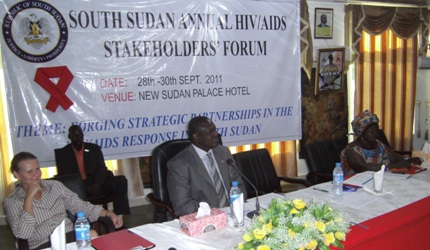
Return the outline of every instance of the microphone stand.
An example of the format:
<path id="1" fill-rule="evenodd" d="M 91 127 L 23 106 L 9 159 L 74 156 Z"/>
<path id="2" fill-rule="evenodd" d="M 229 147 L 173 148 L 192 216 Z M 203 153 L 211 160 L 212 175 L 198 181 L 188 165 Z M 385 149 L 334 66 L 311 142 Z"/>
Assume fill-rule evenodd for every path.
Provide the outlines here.
<path id="1" fill-rule="evenodd" d="M 253 215 L 258 215 L 258 214 L 260 210 L 260 206 L 258 196 L 258 191 L 257 189 L 247 177 L 236 167 L 233 160 L 231 159 L 227 159 L 227 164 L 233 168 L 245 181 L 252 186 L 255 192 L 256 196 L 255 195 L 256 200 L 256 204 L 255 205 L 256 209 L 247 213 L 247 217 L 251 219 L 255 216 Z"/>

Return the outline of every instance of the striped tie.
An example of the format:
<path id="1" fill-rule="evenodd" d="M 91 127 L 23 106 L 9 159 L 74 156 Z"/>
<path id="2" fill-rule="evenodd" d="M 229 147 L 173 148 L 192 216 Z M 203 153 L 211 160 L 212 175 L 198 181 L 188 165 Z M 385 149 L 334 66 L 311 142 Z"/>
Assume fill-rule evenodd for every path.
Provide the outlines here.
<path id="1" fill-rule="evenodd" d="M 219 197 L 220 203 L 220 207 L 224 207 L 228 205 L 228 201 L 225 190 L 222 183 L 220 179 L 220 176 L 214 164 L 214 161 L 210 153 L 208 153 L 207 156 L 209 160 L 210 169 L 212 177 L 213 182 L 217 193 Z"/>

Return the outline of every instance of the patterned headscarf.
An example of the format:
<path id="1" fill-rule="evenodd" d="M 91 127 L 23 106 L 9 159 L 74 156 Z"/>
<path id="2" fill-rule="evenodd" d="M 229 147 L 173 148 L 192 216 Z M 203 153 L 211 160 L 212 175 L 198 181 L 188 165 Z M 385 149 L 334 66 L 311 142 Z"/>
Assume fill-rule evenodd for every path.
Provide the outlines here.
<path id="1" fill-rule="evenodd" d="M 367 110 L 365 110 L 354 118 L 352 122 L 351 121 L 352 128 L 354 132 L 357 136 L 360 136 L 363 132 L 367 126 L 373 123 L 379 123 L 379 119 L 376 115 L 372 113 Z"/>

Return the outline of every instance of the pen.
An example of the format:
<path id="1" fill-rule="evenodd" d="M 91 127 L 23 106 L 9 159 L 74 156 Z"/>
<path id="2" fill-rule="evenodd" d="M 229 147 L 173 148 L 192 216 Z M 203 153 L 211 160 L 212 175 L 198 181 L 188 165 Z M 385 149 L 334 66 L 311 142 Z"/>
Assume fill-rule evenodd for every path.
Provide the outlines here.
<path id="1" fill-rule="evenodd" d="M 324 192 L 328 193 L 328 191 L 323 189 L 317 188 L 312 188 L 315 190 Z"/>
<path id="2" fill-rule="evenodd" d="M 374 177 L 371 178 L 366 181 L 361 184 L 364 185 L 374 179 L 372 178 Z"/>
<path id="3" fill-rule="evenodd" d="M 428 170 L 426 169 L 422 169 L 417 171 L 414 173 L 415 174 Z M 414 174 L 412 174 L 407 177 L 405 178 L 408 179 Z"/>
<path id="4" fill-rule="evenodd" d="M 350 222 L 353 224 L 361 227 L 365 229 L 370 229 L 368 227 L 363 225 L 359 223 L 354 222 Z"/>
<path id="5" fill-rule="evenodd" d="M 415 174 L 422 172 L 427 170 L 427 168 L 423 168 L 425 169 L 421 169 L 415 172 Z"/>

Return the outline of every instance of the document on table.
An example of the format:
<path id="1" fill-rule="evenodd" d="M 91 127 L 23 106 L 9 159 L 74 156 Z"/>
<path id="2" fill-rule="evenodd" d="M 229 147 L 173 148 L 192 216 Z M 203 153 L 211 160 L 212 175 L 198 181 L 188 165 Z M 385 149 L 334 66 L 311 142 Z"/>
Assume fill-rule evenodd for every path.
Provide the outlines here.
<path id="1" fill-rule="evenodd" d="M 360 189 L 355 192 L 351 193 L 343 193 L 342 197 L 333 199 L 333 202 L 353 208 L 359 208 L 364 206 L 371 202 L 372 202 L 376 200 L 380 198 L 378 197 L 370 194 L 364 190 Z"/>
<path id="2" fill-rule="evenodd" d="M 334 196 L 331 190 L 332 184 L 330 183 L 324 183 L 311 188 L 305 189 L 305 192 L 315 200 L 321 200 L 329 202 L 333 202 L 341 205 L 353 208 L 359 208 L 379 198 L 378 196 L 374 196 L 368 193 L 362 189 L 358 189 L 357 191 L 353 192 L 345 192 L 339 197 Z M 358 185 L 358 184 L 349 183 L 349 184 Z M 366 180 L 364 177 L 364 181 Z"/>
<path id="3" fill-rule="evenodd" d="M 362 186 L 369 186 L 373 185 L 373 173 L 375 172 L 367 171 L 366 172 L 360 173 L 355 175 L 348 179 L 344 181 L 344 183 L 353 185 Z"/>

